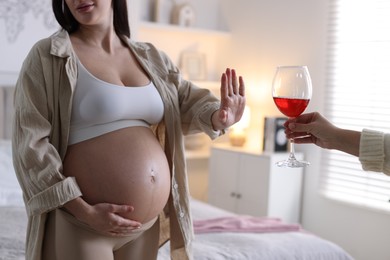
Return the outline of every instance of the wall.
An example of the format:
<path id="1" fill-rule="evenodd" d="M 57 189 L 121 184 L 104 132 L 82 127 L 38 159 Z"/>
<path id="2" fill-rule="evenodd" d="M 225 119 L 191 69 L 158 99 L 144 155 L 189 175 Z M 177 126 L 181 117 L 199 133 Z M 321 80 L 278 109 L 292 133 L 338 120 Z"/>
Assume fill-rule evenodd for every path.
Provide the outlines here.
<path id="1" fill-rule="evenodd" d="M 139 18 L 144 21 L 154 21 L 155 14 L 155 10 L 154 8 L 155 2 L 160 2 L 161 7 L 162 7 L 160 12 L 161 16 L 161 22 L 166 24 L 170 23 L 170 11 L 174 3 L 180 4 L 183 3 L 187 3 L 191 5 L 195 12 L 195 19 L 194 26 L 198 28 L 211 29 L 217 28 L 224 29 L 225 25 L 220 18 L 218 10 L 220 0 L 154 0 L 142 0 L 142 3 L 139 4 L 141 8 L 139 14 Z M 138 0 L 128 0 L 130 5 L 134 5 Z"/>
<path id="2" fill-rule="evenodd" d="M 51 10 L 50 0 L 39 0 L 37 1 L 23 0 L 16 1 L 12 0 L 1 0 L 0 5 L 0 87 L 13 86 L 17 79 L 18 73 L 24 59 L 34 43 L 40 39 L 46 37 L 52 33 L 58 28 Z M 12 114 L 9 110 L 12 99 L 12 89 L 5 88 L 0 91 L 0 138 L 9 138 L 11 135 L 11 124 Z"/>
<path id="3" fill-rule="evenodd" d="M 322 1 L 289 1 L 279 0 L 275 1 L 267 0 L 258 1 L 254 0 L 247 0 L 243 3 L 231 0 L 222 2 L 223 11 L 221 16 L 227 20 L 227 25 L 232 33 L 230 44 L 224 47 L 226 55 L 220 57 L 220 66 L 226 66 L 235 67 L 239 73 L 243 74 L 246 82 L 248 101 L 253 110 L 252 130 L 251 135 L 254 145 L 261 147 L 262 143 L 263 116 L 268 115 L 280 115 L 271 98 L 271 84 L 276 65 L 307 65 L 311 73 L 314 89 L 314 95 L 308 109 L 315 107 L 320 100 L 319 89 L 322 83 L 322 71 L 324 59 L 324 36 L 320 34 L 324 29 L 326 7 Z"/>
<path id="4" fill-rule="evenodd" d="M 0 4 L 0 35 L 2 35 L 0 38 L 0 72 L 3 76 L 0 75 L 0 84 L 4 81 L 11 81 L 8 79 L 4 79 L 11 74 L 18 72 L 25 57 L 35 42 L 42 38 L 47 37 L 56 30 L 57 30 L 58 26 L 52 13 L 51 4 L 51 0 L 40 0 L 36 1 L 26 0 L 21 0 L 17 1 L 11 0 L 2 0 Z"/>
<path id="5" fill-rule="evenodd" d="M 188 30 L 181 30 L 180 27 L 173 28 L 165 25 L 170 25 L 170 11 L 174 2 L 181 3 L 185 0 L 170 1 L 160 0 L 168 8 L 161 8 L 167 12 L 161 12 L 164 16 L 158 26 L 152 26 L 143 24 L 139 21 L 154 21 L 154 6 L 155 0 L 139 1 L 141 0 L 130 0 L 130 5 L 134 16 L 138 17 L 132 25 L 133 31 L 133 35 L 137 40 L 151 42 L 158 48 L 163 51 L 176 63 L 180 66 L 182 54 L 186 52 L 195 52 L 205 56 L 206 74 L 205 80 L 218 80 L 222 71 L 216 66 L 220 46 L 226 43 L 229 38 L 229 34 L 223 34 L 226 29 L 223 19 L 220 19 L 219 6 L 220 0 L 190 0 L 188 1 L 193 8 L 195 13 L 195 21 L 193 26 Z M 214 33 L 214 29 L 219 31 Z"/>
<path id="6" fill-rule="evenodd" d="M 313 97 L 307 111 L 322 110 L 322 97 L 326 87 L 325 78 L 326 59 L 327 1 L 323 0 L 314 1 L 310 0 L 247 0 L 243 1 L 225 0 L 221 3 L 222 7 L 222 16 L 227 20 L 228 26 L 232 33 L 232 39 L 228 45 L 224 46 L 224 52 L 230 55 L 221 56 L 220 66 L 229 66 L 234 67 L 245 77 L 248 90 L 248 100 L 253 110 L 251 140 L 255 146 L 261 146 L 262 126 L 262 116 L 279 114 L 274 105 L 271 96 L 271 83 L 275 66 L 279 65 L 304 64 L 308 65 L 313 81 Z M 334 202 L 327 199 L 318 194 L 319 168 L 321 161 L 320 149 L 314 146 L 302 145 L 297 149 L 305 152 L 307 159 L 313 164 L 305 170 L 305 184 L 302 217 L 302 221 L 304 228 L 318 235 L 335 242 L 340 245 L 353 255 L 357 260 L 390 260 L 390 248 L 387 243 L 390 239 L 390 216 L 381 213 Z"/>

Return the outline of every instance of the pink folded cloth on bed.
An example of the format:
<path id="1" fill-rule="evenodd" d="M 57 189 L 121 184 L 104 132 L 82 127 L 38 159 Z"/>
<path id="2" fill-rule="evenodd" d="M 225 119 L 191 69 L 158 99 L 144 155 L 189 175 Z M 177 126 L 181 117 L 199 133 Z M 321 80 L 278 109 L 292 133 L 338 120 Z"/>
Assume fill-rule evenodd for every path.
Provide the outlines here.
<path id="1" fill-rule="evenodd" d="M 300 231 L 302 227 L 298 224 L 289 224 L 283 223 L 280 219 L 276 218 L 264 217 L 257 217 L 242 215 L 237 216 L 230 216 L 210 219 L 200 220 L 194 220 L 194 232 L 197 234 L 203 233 L 224 232 L 245 232 L 258 233 L 275 232 L 279 232 Z"/>

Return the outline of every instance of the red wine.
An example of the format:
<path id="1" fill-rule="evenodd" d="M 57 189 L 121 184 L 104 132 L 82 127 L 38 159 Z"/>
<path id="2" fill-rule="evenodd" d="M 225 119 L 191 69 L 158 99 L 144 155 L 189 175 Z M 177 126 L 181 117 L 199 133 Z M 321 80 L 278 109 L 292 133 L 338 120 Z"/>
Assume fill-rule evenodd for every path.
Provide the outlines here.
<path id="1" fill-rule="evenodd" d="M 300 115 L 306 108 L 307 107 L 310 100 L 311 99 L 306 99 L 288 98 L 284 98 L 274 97 L 274 101 L 279 110 L 285 115 L 289 117 L 296 117 Z"/>

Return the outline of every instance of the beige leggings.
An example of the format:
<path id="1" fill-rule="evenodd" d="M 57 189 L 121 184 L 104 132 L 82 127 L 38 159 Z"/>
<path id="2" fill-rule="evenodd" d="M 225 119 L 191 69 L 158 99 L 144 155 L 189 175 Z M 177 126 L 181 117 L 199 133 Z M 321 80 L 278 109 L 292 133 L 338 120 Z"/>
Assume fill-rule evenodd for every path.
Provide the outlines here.
<path id="1" fill-rule="evenodd" d="M 43 260 L 67 260 L 71 259 L 78 260 L 153 260 L 157 259 L 159 232 L 159 222 L 157 218 L 142 225 L 140 229 L 134 231 L 134 234 L 124 237 L 112 237 L 105 235 L 99 233 L 87 225 L 79 221 L 70 214 L 60 209 L 58 209 L 48 214 L 43 246 Z"/>

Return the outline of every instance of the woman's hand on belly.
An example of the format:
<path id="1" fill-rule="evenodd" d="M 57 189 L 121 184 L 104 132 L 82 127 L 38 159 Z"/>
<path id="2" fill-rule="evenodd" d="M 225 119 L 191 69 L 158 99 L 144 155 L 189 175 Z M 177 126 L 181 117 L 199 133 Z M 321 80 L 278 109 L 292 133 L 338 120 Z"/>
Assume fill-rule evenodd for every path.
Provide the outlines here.
<path id="1" fill-rule="evenodd" d="M 65 209 L 69 212 L 75 217 L 82 222 L 88 225 L 95 230 L 100 233 L 112 236 L 126 236 L 130 234 L 132 230 L 140 228 L 142 224 L 137 221 L 131 220 L 122 216 L 131 213 L 134 209 L 131 205 L 120 205 L 108 203 L 102 203 L 91 205 L 86 202 L 80 197 L 69 202 L 64 205 Z"/>

